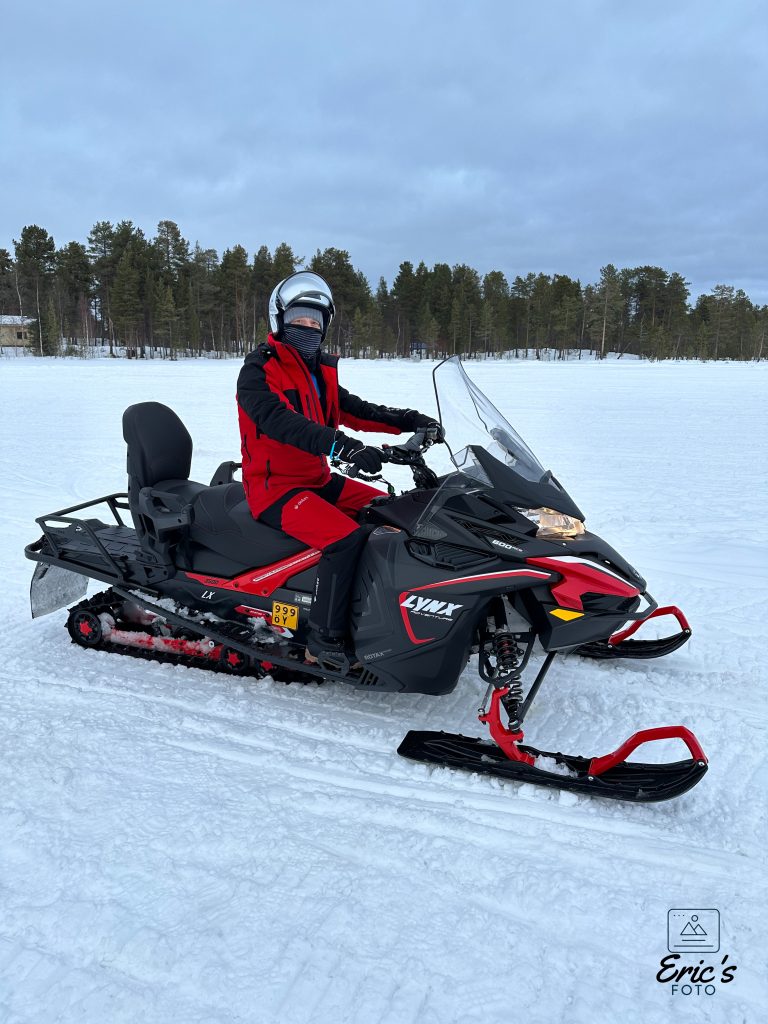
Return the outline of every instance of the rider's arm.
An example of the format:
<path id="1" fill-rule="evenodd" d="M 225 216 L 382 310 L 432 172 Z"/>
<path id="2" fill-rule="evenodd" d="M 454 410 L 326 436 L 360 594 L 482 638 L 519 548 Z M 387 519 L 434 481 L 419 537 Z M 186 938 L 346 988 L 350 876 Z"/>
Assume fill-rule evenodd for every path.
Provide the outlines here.
<path id="1" fill-rule="evenodd" d="M 238 377 L 237 392 L 238 404 L 259 429 L 270 439 L 296 447 L 311 454 L 326 455 L 330 452 L 337 432 L 332 428 L 314 422 L 290 408 L 287 402 L 269 388 L 262 359 L 255 353 L 247 357 Z"/>
<path id="2" fill-rule="evenodd" d="M 413 410 L 404 410 L 370 403 L 349 392 L 341 386 L 338 388 L 340 405 L 340 421 L 342 426 L 361 431 L 398 434 L 404 431 L 416 430 L 418 426 L 414 420 L 422 415 Z"/>

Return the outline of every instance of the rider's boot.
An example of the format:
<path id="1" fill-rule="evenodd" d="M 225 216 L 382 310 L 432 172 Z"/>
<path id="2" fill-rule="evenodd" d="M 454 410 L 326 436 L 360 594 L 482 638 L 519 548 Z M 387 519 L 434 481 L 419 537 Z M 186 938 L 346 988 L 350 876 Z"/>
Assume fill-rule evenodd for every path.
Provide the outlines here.
<path id="1" fill-rule="evenodd" d="M 354 653 L 344 636 L 325 634 L 317 630 L 311 629 L 307 636 L 305 659 L 311 664 L 319 664 L 323 667 L 343 672 L 351 670 L 355 671 L 362 668 L 362 663 L 356 660 Z"/>

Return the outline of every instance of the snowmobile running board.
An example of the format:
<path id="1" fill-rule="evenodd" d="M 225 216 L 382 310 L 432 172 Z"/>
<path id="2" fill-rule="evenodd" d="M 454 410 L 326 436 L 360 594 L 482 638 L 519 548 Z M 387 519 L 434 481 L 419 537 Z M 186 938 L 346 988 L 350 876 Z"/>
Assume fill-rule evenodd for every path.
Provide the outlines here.
<path id="1" fill-rule="evenodd" d="M 614 752 L 601 758 L 591 758 L 544 751 L 522 744 L 517 749 L 533 761 L 511 760 L 495 743 L 444 732 L 410 731 L 399 745 L 398 754 L 411 760 L 521 782 L 527 782 L 597 797 L 634 802 L 658 802 L 681 795 L 698 783 L 707 771 L 707 760 L 693 734 L 684 727 L 667 727 L 637 732 Z M 625 761 L 625 757 L 642 742 L 673 737 L 684 739 L 693 757 L 676 763 L 652 764 Z M 547 767 L 537 766 L 538 759 L 546 759 Z"/>
<path id="2" fill-rule="evenodd" d="M 125 600 L 135 602 L 169 622 L 197 633 L 200 637 L 208 639 L 253 658 L 262 664 L 266 672 L 274 665 L 315 677 L 320 681 L 331 679 L 349 684 L 363 678 L 366 674 L 364 669 L 345 674 L 289 657 L 280 642 L 265 647 L 253 642 L 253 633 L 245 626 L 234 629 L 227 623 L 197 622 L 167 609 L 149 599 L 139 591 L 133 591 L 115 586 L 112 591 Z"/>
<path id="3" fill-rule="evenodd" d="M 664 656 L 683 646 L 689 639 L 692 631 L 688 622 L 681 610 L 674 606 L 658 607 L 644 618 L 638 620 L 622 631 L 615 633 L 606 640 L 589 643 L 577 647 L 574 652 L 581 656 L 602 660 L 627 658 L 638 659 L 650 659 Z M 667 638 L 648 640 L 628 640 L 648 620 L 667 614 L 674 615 L 681 627 L 681 631 Z"/>

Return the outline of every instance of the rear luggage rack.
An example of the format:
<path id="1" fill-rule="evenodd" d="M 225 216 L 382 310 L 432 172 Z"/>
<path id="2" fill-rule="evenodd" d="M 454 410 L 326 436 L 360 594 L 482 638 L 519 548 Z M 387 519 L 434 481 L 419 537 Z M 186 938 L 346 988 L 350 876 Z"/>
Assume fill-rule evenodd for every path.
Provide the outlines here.
<path id="1" fill-rule="evenodd" d="M 121 513 L 130 511 L 127 492 L 116 492 L 36 518 L 43 534 L 41 538 L 25 547 L 26 557 L 39 563 L 58 566 L 111 584 L 148 583 L 166 579 L 173 574 L 142 546 L 136 531 L 125 523 Z M 106 504 L 114 520 L 113 525 L 96 518 L 81 518 L 74 514 Z"/>

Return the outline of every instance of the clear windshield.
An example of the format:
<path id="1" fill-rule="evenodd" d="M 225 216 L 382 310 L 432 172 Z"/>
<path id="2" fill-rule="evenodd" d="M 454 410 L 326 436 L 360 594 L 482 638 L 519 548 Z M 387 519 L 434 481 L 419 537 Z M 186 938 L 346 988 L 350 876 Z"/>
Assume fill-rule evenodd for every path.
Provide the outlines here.
<path id="1" fill-rule="evenodd" d="M 581 514 L 551 473 L 546 471 L 517 432 L 466 374 L 458 357 L 452 357 L 438 365 L 432 374 L 442 424 L 446 434 L 446 443 L 455 471 L 445 477 L 418 521 L 416 535 L 433 541 L 445 536 L 439 522 L 439 510 L 449 504 L 453 508 L 467 507 L 473 495 L 500 486 L 507 500 L 522 510 L 558 510 L 569 516 Z M 496 463 L 500 474 L 493 470 Z"/>
<path id="2" fill-rule="evenodd" d="M 454 356 L 438 365 L 433 374 L 435 390 L 442 423 L 446 430 L 446 442 L 456 469 L 482 481 L 485 475 L 473 454 L 470 446 L 479 446 L 531 482 L 538 482 L 545 476 L 545 470 L 519 435 L 490 401 L 468 377 L 458 357 Z"/>

